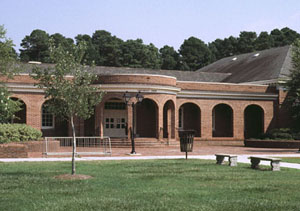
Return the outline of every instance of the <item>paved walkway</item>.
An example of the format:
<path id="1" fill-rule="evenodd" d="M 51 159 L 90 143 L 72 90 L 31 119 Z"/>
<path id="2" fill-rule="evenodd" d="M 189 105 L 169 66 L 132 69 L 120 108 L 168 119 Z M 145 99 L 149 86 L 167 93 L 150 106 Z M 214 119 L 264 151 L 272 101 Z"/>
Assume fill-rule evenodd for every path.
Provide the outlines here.
<path id="1" fill-rule="evenodd" d="M 215 154 L 220 153 L 233 154 L 238 155 L 238 163 L 246 163 L 250 164 L 250 159 L 247 158 L 251 156 L 282 157 L 300 157 L 300 154 L 297 149 L 280 149 L 258 148 L 253 148 L 238 146 L 194 146 L 193 152 L 189 154 L 188 158 L 195 159 L 204 159 L 215 160 Z M 107 160 L 125 160 L 160 159 L 185 159 L 185 153 L 180 153 L 179 147 L 169 146 L 170 147 L 154 148 L 137 148 L 136 151 L 142 155 L 131 156 L 127 154 L 132 150 L 129 148 L 112 148 L 112 156 L 90 157 L 84 157 L 76 158 L 76 161 L 84 161 Z M 50 158 L 37 157 L 35 158 L 1 158 L 0 162 L 39 162 L 62 161 L 71 161 L 71 158 L 67 157 L 55 158 Z M 300 164 L 289 163 L 281 162 L 281 167 L 286 167 L 291 168 L 300 169 Z M 263 161 L 259 164 L 264 165 L 270 165 L 270 162 L 266 161 Z"/>

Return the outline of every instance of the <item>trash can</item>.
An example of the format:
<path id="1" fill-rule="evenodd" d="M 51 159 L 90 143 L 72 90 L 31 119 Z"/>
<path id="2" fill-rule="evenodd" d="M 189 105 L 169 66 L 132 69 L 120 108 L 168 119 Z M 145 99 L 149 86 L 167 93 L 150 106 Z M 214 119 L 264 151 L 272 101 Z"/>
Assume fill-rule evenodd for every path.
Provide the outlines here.
<path id="1" fill-rule="evenodd" d="M 193 146 L 195 131 L 193 130 L 182 130 L 180 131 L 179 132 L 180 142 L 180 146 L 181 152 L 186 152 L 186 158 L 187 160 L 188 152 L 193 152 Z"/>

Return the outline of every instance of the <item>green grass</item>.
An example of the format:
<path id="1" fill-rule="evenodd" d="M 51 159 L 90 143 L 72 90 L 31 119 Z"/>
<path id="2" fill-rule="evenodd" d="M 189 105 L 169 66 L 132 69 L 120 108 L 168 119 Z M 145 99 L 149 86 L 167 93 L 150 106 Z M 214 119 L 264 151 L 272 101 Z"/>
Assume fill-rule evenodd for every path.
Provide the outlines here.
<path id="1" fill-rule="evenodd" d="M 295 163 L 300 163 L 300 157 L 280 157 L 281 160 L 282 158 L 282 162 Z"/>
<path id="2" fill-rule="evenodd" d="M 93 179 L 67 181 L 54 179 L 54 176 L 69 173 L 71 167 L 69 162 L 23 163 L 0 163 L 0 210 L 221 210 L 244 210 L 300 210 L 300 170 L 281 168 L 280 172 L 253 170 L 246 164 L 233 167 L 216 165 L 215 161 L 199 160 L 178 160 L 117 161 L 77 162 L 77 173 L 91 175 Z"/>

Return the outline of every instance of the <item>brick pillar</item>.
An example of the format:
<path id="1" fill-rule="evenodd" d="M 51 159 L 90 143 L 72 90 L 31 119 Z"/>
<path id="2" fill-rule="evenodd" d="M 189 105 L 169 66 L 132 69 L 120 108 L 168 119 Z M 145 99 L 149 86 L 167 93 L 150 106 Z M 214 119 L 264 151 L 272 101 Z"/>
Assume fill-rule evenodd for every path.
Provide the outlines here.
<path id="1" fill-rule="evenodd" d="M 132 110 L 131 101 L 127 106 L 127 122 L 128 132 L 127 137 L 130 141 L 131 137 L 129 136 L 131 136 L 130 129 L 134 128 L 133 127 L 132 116 Z"/>
<path id="2" fill-rule="evenodd" d="M 40 103 L 36 103 L 36 101 L 31 101 L 27 103 L 26 108 L 26 124 L 31 126 L 36 129 L 41 130 L 41 118 L 42 120 L 41 114 L 41 110 L 42 104 Z"/>
<path id="3" fill-rule="evenodd" d="M 158 105 L 158 118 L 157 116 L 158 120 L 158 132 L 157 130 L 158 138 L 159 140 L 163 139 L 163 105 Z"/>
<path id="4" fill-rule="evenodd" d="M 233 138 L 236 139 L 244 139 L 244 113 L 242 109 L 240 108 L 232 108 L 233 110 Z"/>
<path id="5" fill-rule="evenodd" d="M 208 106 L 203 107 L 203 109 L 201 111 L 201 138 L 206 139 L 211 139 L 212 137 L 212 107 Z"/>

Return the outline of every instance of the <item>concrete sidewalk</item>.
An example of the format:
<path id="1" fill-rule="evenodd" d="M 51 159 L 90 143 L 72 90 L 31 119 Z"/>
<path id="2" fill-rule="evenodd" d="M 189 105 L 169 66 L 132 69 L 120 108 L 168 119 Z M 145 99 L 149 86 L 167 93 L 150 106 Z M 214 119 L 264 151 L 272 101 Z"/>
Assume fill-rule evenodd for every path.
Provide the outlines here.
<path id="1" fill-rule="evenodd" d="M 163 156 L 159 155 L 161 156 L 131 156 L 103 157 L 84 157 L 76 158 L 76 162 L 79 161 L 97 161 L 118 160 L 138 160 L 161 159 L 185 159 L 185 155 L 171 155 Z M 0 162 L 51 162 L 56 161 L 54 162 L 63 161 L 71 161 L 71 158 L 1 158 Z M 254 154 L 252 155 L 248 154 L 246 155 L 238 155 L 238 163 L 243 163 L 250 164 L 250 159 L 247 159 L 251 156 L 275 157 L 300 157 L 300 154 Z M 216 159 L 215 155 L 189 155 L 188 158 L 193 159 L 203 159 L 214 160 Z M 285 167 L 289 168 L 300 169 L 300 164 L 281 162 L 281 167 Z M 260 165 L 265 165 L 269 166 L 271 162 L 265 161 L 261 161 Z"/>

